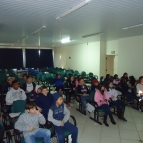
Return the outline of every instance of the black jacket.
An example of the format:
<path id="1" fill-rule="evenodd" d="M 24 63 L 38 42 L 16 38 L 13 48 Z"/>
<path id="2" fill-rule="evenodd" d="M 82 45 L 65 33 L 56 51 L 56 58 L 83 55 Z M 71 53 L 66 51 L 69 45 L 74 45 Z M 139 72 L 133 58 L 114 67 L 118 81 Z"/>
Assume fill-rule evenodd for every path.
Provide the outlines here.
<path id="1" fill-rule="evenodd" d="M 83 93 L 89 94 L 89 90 L 87 86 L 85 85 L 78 85 L 77 89 L 77 93 L 80 94 L 85 94 Z"/>
<path id="2" fill-rule="evenodd" d="M 32 91 L 34 94 L 35 90 L 36 84 L 33 82 L 32 81 L 33 87 L 33 91 Z M 27 85 L 27 83 L 24 83 L 23 88 L 21 88 L 25 91 L 26 91 Z"/>

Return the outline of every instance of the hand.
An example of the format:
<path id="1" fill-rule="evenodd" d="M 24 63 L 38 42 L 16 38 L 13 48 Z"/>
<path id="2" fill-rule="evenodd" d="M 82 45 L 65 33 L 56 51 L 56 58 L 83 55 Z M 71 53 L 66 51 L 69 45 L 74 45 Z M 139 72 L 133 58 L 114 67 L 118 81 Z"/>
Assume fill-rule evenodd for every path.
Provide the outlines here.
<path id="1" fill-rule="evenodd" d="M 74 91 L 77 89 L 73 88 Z"/>
<path id="2" fill-rule="evenodd" d="M 29 129 L 31 131 L 34 129 L 33 126 L 30 126 Z"/>
<path id="3" fill-rule="evenodd" d="M 29 99 L 30 101 L 34 101 L 34 99 Z"/>
<path id="4" fill-rule="evenodd" d="M 26 89 L 25 93 L 29 93 Z"/>
<path id="5" fill-rule="evenodd" d="M 39 107 L 37 107 L 38 111 L 41 112 L 42 112 L 42 109 Z"/>
<path id="6" fill-rule="evenodd" d="M 86 96 L 88 94 L 84 93 L 83 96 Z"/>
<path id="7" fill-rule="evenodd" d="M 100 101 L 104 104 L 106 102 L 104 101 Z"/>
<path id="8" fill-rule="evenodd" d="M 62 122 L 62 125 L 60 126 L 64 126 L 64 121 L 60 121 Z"/>
<path id="9" fill-rule="evenodd" d="M 111 98 L 114 99 L 116 97 L 112 95 Z"/>
<path id="10" fill-rule="evenodd" d="M 68 91 L 71 92 L 71 90 Z"/>
<path id="11" fill-rule="evenodd" d="M 39 110 L 37 110 L 36 109 L 35 114 L 40 114 Z"/>

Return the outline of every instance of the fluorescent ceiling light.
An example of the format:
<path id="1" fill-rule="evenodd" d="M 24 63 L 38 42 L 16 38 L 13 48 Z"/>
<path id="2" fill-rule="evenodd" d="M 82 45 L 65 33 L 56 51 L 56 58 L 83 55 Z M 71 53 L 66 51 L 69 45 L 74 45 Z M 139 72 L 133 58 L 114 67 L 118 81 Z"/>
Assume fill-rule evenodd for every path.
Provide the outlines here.
<path id="1" fill-rule="evenodd" d="M 61 42 L 62 43 L 66 43 L 71 42 L 70 38 L 64 38 L 66 39 L 62 39 Z"/>
<path id="2" fill-rule="evenodd" d="M 71 8 L 67 11 L 55 18 L 58 20 L 59 20 L 64 17 L 73 12 L 79 9 L 87 4 L 93 0 L 84 0 L 84 1 L 77 5 Z"/>
<path id="3" fill-rule="evenodd" d="M 137 24 L 139 25 L 135 25 L 122 28 L 122 30 L 126 30 L 132 28 L 143 26 L 143 24 Z"/>
<path id="4" fill-rule="evenodd" d="M 83 38 L 92 37 L 90 36 L 95 36 L 103 34 L 103 32 L 99 32 L 101 33 L 95 33 L 83 36 L 81 37 Z"/>
<path id="5" fill-rule="evenodd" d="M 39 28 L 30 34 L 34 34 L 38 32 L 42 29 L 45 29 L 46 27 L 47 26 L 43 26 Z"/>

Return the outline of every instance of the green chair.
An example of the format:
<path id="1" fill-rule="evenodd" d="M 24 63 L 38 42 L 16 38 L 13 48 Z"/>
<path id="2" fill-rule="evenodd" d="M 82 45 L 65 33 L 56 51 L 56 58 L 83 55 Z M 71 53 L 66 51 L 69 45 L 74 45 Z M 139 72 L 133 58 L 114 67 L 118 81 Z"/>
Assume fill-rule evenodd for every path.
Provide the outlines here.
<path id="1" fill-rule="evenodd" d="M 11 112 L 13 113 L 24 112 L 25 111 L 25 107 L 26 101 L 22 100 L 18 100 L 14 102 L 11 108 Z"/>
<path id="2" fill-rule="evenodd" d="M 99 117 L 103 117 L 104 115 L 104 111 L 98 107 L 97 101 L 96 103 L 95 100 L 93 105 L 95 108 L 94 113 L 94 117 L 90 117 L 90 119 L 96 122 L 101 125 L 103 124 L 99 121 Z"/>
<path id="3" fill-rule="evenodd" d="M 84 71 L 82 71 L 81 75 L 82 77 L 86 77 L 86 72 Z"/>

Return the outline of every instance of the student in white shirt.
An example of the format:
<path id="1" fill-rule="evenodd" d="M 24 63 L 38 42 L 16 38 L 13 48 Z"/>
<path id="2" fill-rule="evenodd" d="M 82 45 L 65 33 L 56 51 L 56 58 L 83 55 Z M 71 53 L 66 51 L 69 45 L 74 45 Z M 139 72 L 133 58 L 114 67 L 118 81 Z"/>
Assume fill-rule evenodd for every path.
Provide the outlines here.
<path id="1" fill-rule="evenodd" d="M 117 90 L 116 90 L 113 88 L 114 86 L 112 82 L 113 81 L 109 81 L 106 88 L 107 89 L 107 93 L 110 99 L 111 97 L 112 101 L 112 104 L 117 106 L 117 110 L 118 118 L 124 121 L 128 121 L 124 118 L 125 107 L 125 104 L 118 98 L 118 94 Z"/>
<path id="2" fill-rule="evenodd" d="M 32 77 L 31 76 L 27 76 L 27 81 L 23 86 L 23 90 L 24 90 L 26 94 L 28 99 L 30 98 L 30 96 L 36 92 L 35 87 L 36 89 L 36 85 L 33 81 L 32 83 Z"/>
<path id="3" fill-rule="evenodd" d="M 12 88 L 7 92 L 6 97 L 6 104 L 8 108 L 8 112 L 12 111 L 11 110 L 11 107 L 14 101 L 21 100 L 26 100 L 26 98 L 27 98 L 25 93 L 23 89 L 19 88 L 19 84 L 18 81 L 14 80 L 13 82 L 12 80 Z"/>

